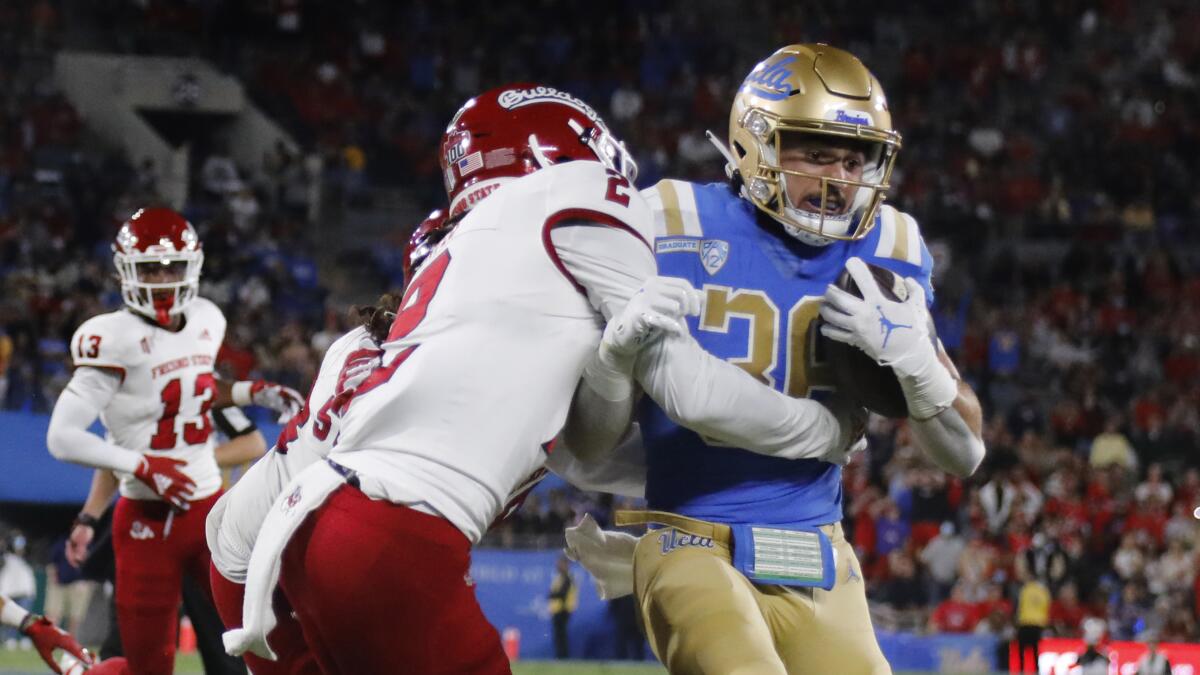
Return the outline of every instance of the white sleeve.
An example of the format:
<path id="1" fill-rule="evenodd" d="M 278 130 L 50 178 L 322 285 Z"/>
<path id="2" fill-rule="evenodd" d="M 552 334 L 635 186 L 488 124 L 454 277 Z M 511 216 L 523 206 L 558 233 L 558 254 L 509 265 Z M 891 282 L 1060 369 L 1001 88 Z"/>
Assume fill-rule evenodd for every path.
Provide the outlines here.
<path id="1" fill-rule="evenodd" d="M 816 401 L 792 398 L 760 383 L 740 368 L 706 352 L 689 334 L 660 339 L 640 352 L 634 374 L 644 391 L 677 423 L 710 438 L 757 453 L 789 458 L 820 458 L 842 444 L 843 431 L 833 413 Z M 609 320 L 657 270 L 653 254 L 645 242 L 625 231 L 599 225 L 581 224 L 560 226 L 550 233 L 560 259 L 579 285 L 584 287 L 593 306 Z"/>
<path id="2" fill-rule="evenodd" d="M 656 264 L 654 256 L 647 244 L 629 232 L 609 226 L 587 223 L 561 225 L 552 230 L 551 238 L 561 261 L 577 283 L 584 288 L 593 307 L 602 314 L 606 321 L 623 308 L 628 301 L 648 279 L 656 274 Z"/>
<path id="3" fill-rule="evenodd" d="M 51 454 L 57 459 L 87 466 L 132 473 L 138 468 L 142 458 L 139 453 L 109 443 L 88 430 L 121 386 L 120 375 L 101 368 L 79 367 L 55 404 L 47 434 L 47 445 Z"/>
<path id="4" fill-rule="evenodd" d="M 690 335 L 678 335 L 659 340 L 639 353 L 634 374 L 645 391 L 659 404 L 670 419 L 702 435 L 733 446 L 761 454 L 796 459 L 809 458 L 818 459 L 841 447 L 846 439 L 837 418 L 828 408 L 813 400 L 792 398 L 759 382 L 742 369 L 707 353 Z"/>

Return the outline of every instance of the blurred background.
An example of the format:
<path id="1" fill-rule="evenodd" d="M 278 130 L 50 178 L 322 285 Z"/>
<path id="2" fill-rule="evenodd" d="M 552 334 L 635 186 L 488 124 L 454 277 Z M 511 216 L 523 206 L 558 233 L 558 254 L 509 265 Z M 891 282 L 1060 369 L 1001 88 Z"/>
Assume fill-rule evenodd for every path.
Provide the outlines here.
<path id="1" fill-rule="evenodd" d="M 784 44 L 820 40 L 855 52 L 883 81 L 903 143 L 890 202 L 916 218 L 935 258 L 938 334 L 985 405 L 988 461 L 969 481 L 948 478 L 916 453 L 904 425 L 874 420 L 869 451 L 845 471 L 845 526 L 857 549 L 887 655 L 930 652 L 915 669 L 1006 670 L 1023 584 L 1039 579 L 1054 597 L 1047 635 L 1079 639 L 1085 617 L 1103 619 L 1110 640 L 1196 641 L 1200 591 L 1196 570 L 1200 451 L 1200 5 L 1189 0 L 927 0 L 911 3 L 718 2 L 714 0 L 531 1 L 515 3 L 264 0 L 5 0 L 0 5 L 0 519 L 7 547 L 0 592 L 19 590 L 40 606 L 68 590 L 86 607 L 103 586 L 59 584 L 53 556 L 87 490 L 88 472 L 52 461 L 43 445 L 47 414 L 70 373 L 66 340 L 86 317 L 121 306 L 108 248 L 118 226 L 140 206 L 160 202 L 182 210 L 200 231 L 206 255 L 201 293 L 221 305 L 230 321 L 219 369 L 232 377 L 263 376 L 306 391 L 326 347 L 350 326 L 345 310 L 401 283 L 401 249 L 413 225 L 445 200 L 435 150 L 448 117 L 472 94 L 507 81 L 535 80 L 568 90 L 594 105 L 637 156 L 644 188 L 665 177 L 720 181 L 723 163 L 702 135 L 707 128 L 724 136 L 732 93 L 753 64 Z M 607 525 L 614 500 L 548 480 L 514 518 L 491 534 L 475 566 L 481 601 L 523 656 L 553 656 L 550 591 L 563 527 L 588 512 Z M 578 607 L 570 624 L 572 656 L 643 658 L 629 603 L 601 604 L 577 568 Z M 258 419 L 271 443 L 272 420 Z"/>

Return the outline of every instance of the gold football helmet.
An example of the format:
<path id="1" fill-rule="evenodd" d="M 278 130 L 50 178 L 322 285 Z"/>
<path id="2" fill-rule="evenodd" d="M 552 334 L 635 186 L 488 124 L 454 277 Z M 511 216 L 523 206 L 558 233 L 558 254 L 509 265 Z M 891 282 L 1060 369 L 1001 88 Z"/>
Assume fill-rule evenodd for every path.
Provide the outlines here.
<path id="1" fill-rule="evenodd" d="M 886 98 L 878 79 L 851 53 L 823 44 L 795 44 L 780 49 L 752 69 L 735 96 L 730 117 L 727 157 L 730 171 L 740 174 L 743 195 L 761 210 L 782 224 L 790 234 L 811 244 L 824 245 L 836 240 L 862 239 L 873 228 L 876 213 L 885 196 L 902 139 L 893 128 Z M 866 164 L 860 180 L 829 177 L 783 168 L 779 162 L 783 134 L 805 134 L 858 141 L 866 151 Z M 798 208 L 789 198 L 784 176 L 789 174 L 820 180 L 822 202 L 818 212 Z M 857 189 L 852 203 L 839 214 L 828 197 L 831 183 Z"/>

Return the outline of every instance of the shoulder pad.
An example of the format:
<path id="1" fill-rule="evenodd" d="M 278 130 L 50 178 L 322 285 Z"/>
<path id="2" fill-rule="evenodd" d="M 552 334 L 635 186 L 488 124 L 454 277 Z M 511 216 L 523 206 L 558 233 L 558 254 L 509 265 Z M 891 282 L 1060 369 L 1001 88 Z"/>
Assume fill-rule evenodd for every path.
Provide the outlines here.
<path id="1" fill-rule="evenodd" d="M 87 366 L 124 370 L 133 364 L 136 354 L 136 342 L 144 333 L 140 328 L 141 319 L 124 310 L 120 310 L 95 316 L 81 324 L 72 337 L 69 347 L 74 367 Z"/>
<path id="2" fill-rule="evenodd" d="M 209 299 L 202 297 L 196 297 L 187 309 L 190 317 L 203 323 L 205 327 L 217 333 L 216 338 L 219 345 L 223 341 L 227 326 L 227 321 L 221 309 Z"/>
<path id="3" fill-rule="evenodd" d="M 877 226 L 879 230 L 873 252 L 876 258 L 889 258 L 908 263 L 919 267 L 923 266 L 924 246 L 918 225 L 913 217 L 885 204 L 880 209 L 879 221 Z"/>
<path id="4" fill-rule="evenodd" d="M 653 214 L 656 237 L 702 237 L 703 234 L 694 193 L 694 185 L 688 182 L 670 179 L 664 179 L 652 187 L 642 191 L 642 195 L 648 204 Z"/>
<path id="5" fill-rule="evenodd" d="M 368 331 L 364 326 L 358 326 L 339 337 L 328 347 L 323 358 L 321 369 L 324 370 L 327 366 L 334 369 L 340 369 L 345 355 L 353 351 L 366 349 L 371 350 L 378 350 L 382 348 L 372 340 Z"/>
<path id="6" fill-rule="evenodd" d="M 652 246 L 654 232 L 651 211 L 639 192 L 624 177 L 609 171 L 597 162 L 578 161 L 559 165 L 542 171 L 553 172 L 551 181 L 543 184 L 545 191 L 547 222 L 565 220 L 593 220 L 606 224 L 623 226 Z"/>

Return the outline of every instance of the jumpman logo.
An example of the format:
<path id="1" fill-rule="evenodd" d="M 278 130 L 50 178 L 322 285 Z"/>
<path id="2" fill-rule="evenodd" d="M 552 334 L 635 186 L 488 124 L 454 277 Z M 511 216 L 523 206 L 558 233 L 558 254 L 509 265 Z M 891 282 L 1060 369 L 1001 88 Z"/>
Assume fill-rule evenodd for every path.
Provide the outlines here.
<path id="1" fill-rule="evenodd" d="M 877 304 L 876 308 L 879 314 L 880 319 L 880 331 L 886 333 L 881 348 L 885 348 L 892 332 L 897 329 L 904 328 L 912 328 L 912 325 L 896 324 L 887 318 L 882 311 L 881 307 Z"/>
<path id="2" fill-rule="evenodd" d="M 851 563 L 848 567 L 848 571 L 845 583 L 848 583 L 854 581 L 861 581 L 861 576 Z"/>

